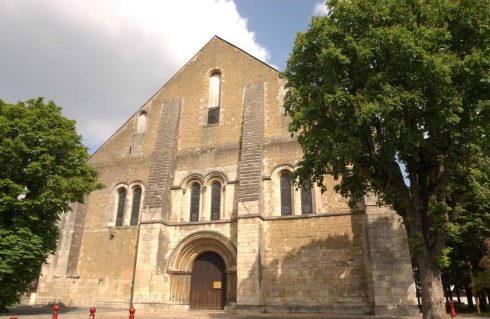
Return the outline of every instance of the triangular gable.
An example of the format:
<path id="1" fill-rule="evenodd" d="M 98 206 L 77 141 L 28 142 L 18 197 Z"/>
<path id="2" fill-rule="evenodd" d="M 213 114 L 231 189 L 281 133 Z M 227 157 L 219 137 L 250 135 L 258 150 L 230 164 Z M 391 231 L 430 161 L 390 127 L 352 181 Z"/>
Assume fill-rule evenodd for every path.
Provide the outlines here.
<path id="1" fill-rule="evenodd" d="M 203 51 L 214 41 L 220 41 L 228 45 L 233 48 L 238 50 L 254 60 L 275 72 L 280 73 L 277 69 L 270 65 L 257 58 L 251 54 L 235 45 L 231 43 L 216 35 L 215 35 L 188 60 L 169 80 L 165 82 L 163 86 L 159 89 L 132 114 L 101 146 L 91 155 L 89 159 L 96 155 L 96 153 L 104 147 L 109 141 L 115 137 L 120 130 L 127 125 L 130 120 L 144 107 L 161 92 L 165 89 L 165 87 L 171 83 L 182 71 L 186 69 L 188 65 L 194 61 L 199 54 Z"/>

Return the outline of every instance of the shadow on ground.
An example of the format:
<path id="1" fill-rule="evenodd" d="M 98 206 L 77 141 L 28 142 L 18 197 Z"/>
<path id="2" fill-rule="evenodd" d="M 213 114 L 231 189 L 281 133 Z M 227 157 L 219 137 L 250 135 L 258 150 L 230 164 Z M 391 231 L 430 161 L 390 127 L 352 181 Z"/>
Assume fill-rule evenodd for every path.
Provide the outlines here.
<path id="1" fill-rule="evenodd" d="M 0 317 L 30 316 L 43 315 L 51 315 L 53 311 L 53 307 L 51 306 L 38 307 L 26 306 L 19 306 L 15 307 L 8 307 L 9 313 L 0 313 Z M 60 307 L 59 312 L 61 318 L 61 314 L 79 314 L 83 317 L 88 317 L 90 313 L 89 311 L 90 307 Z M 121 311 L 127 311 L 126 309 L 108 308 L 97 308 L 96 313 L 110 312 Z"/>

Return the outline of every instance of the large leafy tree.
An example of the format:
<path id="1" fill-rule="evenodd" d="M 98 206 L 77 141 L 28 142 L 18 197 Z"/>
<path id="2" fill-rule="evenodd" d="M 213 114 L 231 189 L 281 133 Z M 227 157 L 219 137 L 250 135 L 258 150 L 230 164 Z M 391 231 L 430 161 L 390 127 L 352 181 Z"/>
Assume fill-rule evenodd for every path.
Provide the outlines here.
<path id="1" fill-rule="evenodd" d="M 25 103 L 9 104 L 0 100 L 0 309 L 17 302 L 29 283 L 38 277 L 42 266 L 49 254 L 55 251 L 58 235 L 57 223 L 61 214 L 69 211 L 69 202 L 82 202 L 85 194 L 102 186 L 97 183 L 97 172 L 86 164 L 88 153 L 75 129 L 75 122 L 67 119 L 61 115 L 61 109 L 52 102 L 45 103 L 39 98 Z"/>
<path id="2" fill-rule="evenodd" d="M 297 174 L 300 180 L 311 178 L 321 185 L 324 174 L 332 174 L 341 181 L 336 189 L 355 203 L 370 191 L 376 193 L 381 202 L 390 204 L 403 219 L 420 274 L 424 318 L 446 318 L 441 280 L 441 268 L 448 263 L 448 238 L 457 236 L 472 219 L 474 205 L 489 203 L 487 171 L 481 169 L 489 163 L 488 141 L 490 120 L 490 0 L 328 0 L 329 15 L 321 17 L 314 17 L 307 32 L 298 34 L 284 74 L 290 87 L 285 100 L 286 111 L 293 118 L 289 129 L 297 135 L 305 155 Z M 488 227 L 488 212 L 478 208 L 482 216 L 482 224 Z M 468 190 L 477 197 L 468 196 Z"/>

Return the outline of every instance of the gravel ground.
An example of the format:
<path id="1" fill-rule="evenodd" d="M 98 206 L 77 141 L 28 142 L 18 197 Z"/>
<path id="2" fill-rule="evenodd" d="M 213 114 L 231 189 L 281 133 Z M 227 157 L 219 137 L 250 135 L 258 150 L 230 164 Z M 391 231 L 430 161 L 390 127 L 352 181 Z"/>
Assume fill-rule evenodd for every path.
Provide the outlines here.
<path id="1" fill-rule="evenodd" d="M 366 316 L 335 315 L 317 314 L 231 314 L 220 311 L 176 311 L 140 312 L 136 311 L 135 315 L 135 319 L 196 319 L 276 319 L 280 318 L 301 319 L 377 319 L 409 318 L 405 317 L 388 317 Z M 19 319 L 51 319 L 52 308 L 42 307 L 17 307 L 11 308 L 11 312 L 6 314 L 0 314 L 0 318 L 5 318 L 16 317 Z M 95 315 L 95 319 L 122 319 L 128 318 L 129 314 L 127 309 L 102 308 L 97 308 Z M 83 308 L 61 308 L 58 317 L 60 319 L 89 318 L 89 308 Z M 470 315 L 459 315 L 458 317 L 466 319 L 480 319 L 483 317 L 477 317 Z M 409 317 L 412 319 L 422 317 Z"/>

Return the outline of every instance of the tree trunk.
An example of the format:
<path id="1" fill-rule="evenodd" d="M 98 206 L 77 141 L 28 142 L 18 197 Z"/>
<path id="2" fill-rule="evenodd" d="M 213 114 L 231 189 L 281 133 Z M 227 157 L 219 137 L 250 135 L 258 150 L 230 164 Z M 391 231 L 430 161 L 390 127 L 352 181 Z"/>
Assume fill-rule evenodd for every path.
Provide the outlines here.
<path id="1" fill-rule="evenodd" d="M 478 294 L 480 299 L 480 304 L 481 310 L 486 311 L 487 309 L 487 300 L 485 291 L 483 290 Z"/>
<path id="2" fill-rule="evenodd" d="M 473 300 L 472 289 L 468 287 L 464 290 L 466 290 L 466 295 L 467 299 L 468 309 L 471 309 L 471 311 L 474 307 Z"/>
<path id="3" fill-rule="evenodd" d="M 423 319 L 446 319 L 446 314 L 445 301 L 441 277 L 441 270 L 438 266 L 434 264 L 430 257 L 426 254 L 417 258 L 420 274 L 422 301 L 422 305 Z"/>
<path id="4" fill-rule="evenodd" d="M 448 305 L 452 300 L 453 302 L 452 295 L 452 291 L 450 287 L 451 286 L 448 286 L 446 291 L 447 295 L 446 302 Z"/>

